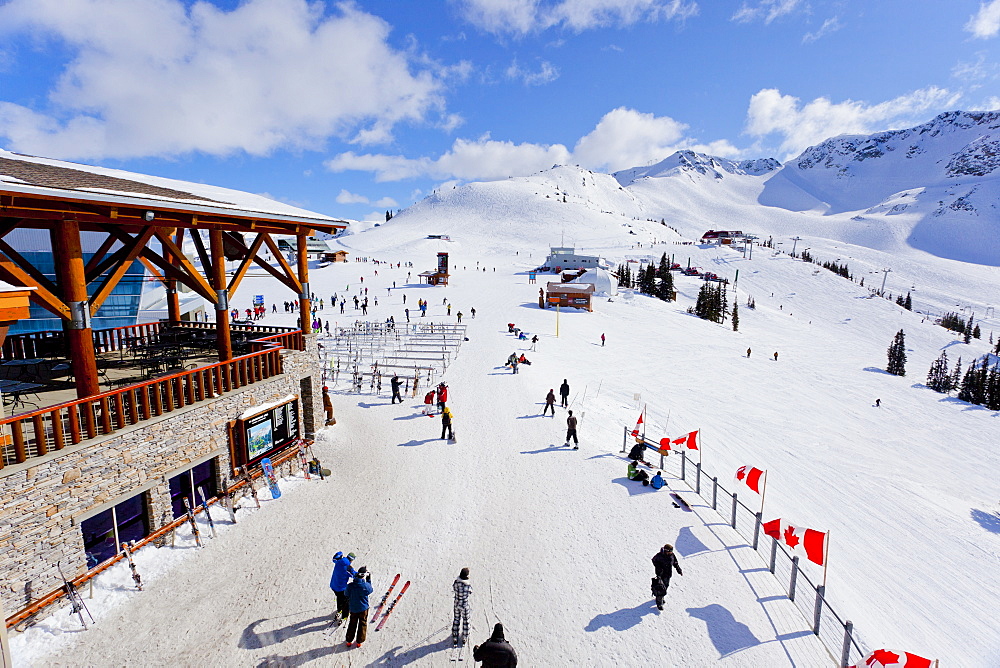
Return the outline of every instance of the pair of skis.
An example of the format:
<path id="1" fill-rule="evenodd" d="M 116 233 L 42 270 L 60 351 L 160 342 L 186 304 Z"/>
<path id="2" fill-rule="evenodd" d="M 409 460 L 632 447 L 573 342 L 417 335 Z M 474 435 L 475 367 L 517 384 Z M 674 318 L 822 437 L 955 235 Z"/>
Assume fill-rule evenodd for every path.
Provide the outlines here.
<path id="1" fill-rule="evenodd" d="M 77 614 L 84 629 L 87 630 L 87 625 L 82 612 L 86 612 L 92 623 L 95 621 L 85 604 L 82 597 L 72 582 L 67 580 L 61 569 L 61 562 L 57 562 L 57 568 L 63 583 L 64 590 L 72 606 L 72 610 L 71 614 Z"/>
<path id="2" fill-rule="evenodd" d="M 409 580 L 404 583 L 402 588 L 386 609 L 380 620 L 375 627 L 375 631 L 381 630 L 385 624 L 401 598 L 411 584 Z M 401 575 L 397 574 L 389 588 L 376 608 L 370 622 L 374 624 L 379 615 L 382 611 L 393 590 L 400 579 Z"/>

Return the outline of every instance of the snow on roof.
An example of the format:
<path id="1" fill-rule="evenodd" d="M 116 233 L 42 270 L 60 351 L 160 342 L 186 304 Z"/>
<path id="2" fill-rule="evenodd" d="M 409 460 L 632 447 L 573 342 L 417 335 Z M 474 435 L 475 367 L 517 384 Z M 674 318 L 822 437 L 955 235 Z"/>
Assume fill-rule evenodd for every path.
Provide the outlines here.
<path id="1" fill-rule="evenodd" d="M 618 282 L 609 272 L 601 268 L 589 269 L 571 282 L 575 283 L 588 284 L 594 285 L 594 294 L 608 296 L 615 296 L 618 292 Z"/>
<path id="2" fill-rule="evenodd" d="M 255 213 L 284 218 L 306 219 L 326 223 L 340 223 L 345 222 L 328 216 L 278 202 L 265 196 L 214 186 L 124 171 L 14 153 L 0 149 L 0 189 L 17 192 L 130 204 L 147 205 L 151 202 L 183 204 L 185 209 L 193 210 Z"/>
<path id="3" fill-rule="evenodd" d="M 264 412 L 283 404 L 296 399 L 296 395 L 290 394 L 282 398 L 268 403 L 255 405 L 247 409 L 240 415 L 238 419 L 246 419 Z"/>

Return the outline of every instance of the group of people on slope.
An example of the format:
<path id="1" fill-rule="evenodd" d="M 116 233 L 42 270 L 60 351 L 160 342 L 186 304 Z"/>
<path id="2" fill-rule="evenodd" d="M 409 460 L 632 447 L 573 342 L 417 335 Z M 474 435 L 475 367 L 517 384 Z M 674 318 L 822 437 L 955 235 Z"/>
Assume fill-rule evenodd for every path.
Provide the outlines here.
<path id="1" fill-rule="evenodd" d="M 470 569 L 466 567 L 461 569 L 459 575 L 453 583 L 454 601 L 454 614 L 452 628 L 452 642 L 455 647 L 466 643 L 469 633 L 470 601 L 472 590 L 470 579 Z M 502 623 L 497 623 L 490 638 L 484 643 L 473 648 L 473 660 L 483 662 L 483 668 L 517 668 L 517 654 L 505 639 Z"/>

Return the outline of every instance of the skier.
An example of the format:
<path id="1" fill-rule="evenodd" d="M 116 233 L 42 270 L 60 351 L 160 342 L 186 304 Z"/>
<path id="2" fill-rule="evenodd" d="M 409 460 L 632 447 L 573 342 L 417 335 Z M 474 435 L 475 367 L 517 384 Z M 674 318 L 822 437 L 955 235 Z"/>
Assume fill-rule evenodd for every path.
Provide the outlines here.
<path id="1" fill-rule="evenodd" d="M 538 339 L 539 340 L 537 335 L 534 335 L 531 340 L 531 346 L 530 350 L 532 351 L 536 351 L 537 350 L 536 346 L 537 346 Z"/>
<path id="2" fill-rule="evenodd" d="M 774 352 L 774 361 L 777 361 L 778 359 L 778 351 Z"/>
<path id="3" fill-rule="evenodd" d="M 517 668 L 517 655 L 509 643 L 505 640 L 503 627 L 501 623 L 497 623 L 490 638 L 484 644 L 473 647 L 473 660 L 483 662 L 483 668 Z"/>
<path id="4" fill-rule="evenodd" d="M 449 439 L 454 439 L 454 435 L 452 427 L 452 414 L 449 407 L 444 407 L 442 410 L 442 427 L 441 440 L 445 440 L 445 434 L 447 433 Z"/>
<path id="5" fill-rule="evenodd" d="M 571 410 L 568 412 L 567 423 L 567 430 L 565 447 L 568 447 L 571 439 L 574 441 L 574 449 L 578 449 L 579 445 L 576 431 L 578 422 Z"/>
<path id="6" fill-rule="evenodd" d="M 875 401 L 875 405 L 876 407 L 880 407 L 880 398 L 877 398 Z"/>
<path id="7" fill-rule="evenodd" d="M 433 415 L 433 406 L 436 393 L 435 389 L 431 389 L 425 396 L 424 400 L 424 404 L 423 415 Z"/>
<path id="8" fill-rule="evenodd" d="M 391 403 L 393 404 L 398 400 L 401 404 L 403 401 L 400 395 L 400 387 L 402 382 L 398 376 L 395 372 L 391 380 L 392 398 Z"/>
<path id="9" fill-rule="evenodd" d="M 447 398 L 448 392 L 448 387 L 446 383 L 442 382 L 437 386 L 437 405 L 439 411 L 443 411 L 446 405 Z"/>
<path id="10" fill-rule="evenodd" d="M 662 471 L 658 471 L 653 477 L 650 482 L 650 486 L 657 490 L 658 490 L 665 486 L 665 481 L 662 477 Z"/>
<path id="11" fill-rule="evenodd" d="M 664 598 L 667 592 L 667 587 L 659 577 L 653 577 L 651 584 L 651 592 L 654 597 L 658 610 L 663 610 Z"/>
<path id="12" fill-rule="evenodd" d="M 644 486 L 648 486 L 650 483 L 648 474 L 643 470 L 639 468 L 638 461 L 631 461 L 628 467 L 628 478 L 634 481 L 641 482 Z"/>
<path id="13" fill-rule="evenodd" d="M 350 553 L 345 557 L 342 552 L 338 551 L 333 558 L 334 567 L 330 583 L 330 587 L 335 593 L 337 600 L 337 610 L 334 616 L 334 623 L 339 626 L 349 615 L 348 597 L 346 592 L 349 581 L 356 573 L 351 564 L 355 558 L 355 553 Z"/>
<path id="14" fill-rule="evenodd" d="M 468 567 L 461 568 L 459 577 L 453 582 L 454 600 L 454 618 L 452 628 L 452 634 L 453 646 L 458 646 L 460 640 L 463 644 L 469 635 L 469 599 L 472 589 L 469 580 L 470 571 Z M 462 626 L 462 635 L 459 634 L 460 622 Z"/>
<path id="15" fill-rule="evenodd" d="M 404 310 L 407 322 L 410 322 L 410 317 L 409 310 L 408 308 L 404 309 Z"/>
<path id="16" fill-rule="evenodd" d="M 364 565 L 358 571 L 356 576 L 347 589 L 347 595 L 349 600 L 350 620 L 347 631 L 345 646 L 351 647 L 353 641 L 357 639 L 356 646 L 360 648 L 366 639 L 367 633 L 369 603 L 368 597 L 374 591 L 370 581 L 370 575 Z"/>
<path id="17" fill-rule="evenodd" d="M 561 406 L 565 408 L 568 407 L 568 403 L 569 387 L 568 383 L 565 378 L 560 387 Z"/>
<path id="18" fill-rule="evenodd" d="M 544 416 L 548 410 L 551 410 L 553 418 L 554 416 L 554 409 L 555 397 L 553 389 L 550 389 L 548 393 L 545 398 L 545 406 L 542 415 Z"/>
<path id="19" fill-rule="evenodd" d="M 672 545 L 666 544 L 661 549 L 652 559 L 653 564 L 655 568 L 656 575 L 663 583 L 664 589 L 668 588 L 673 569 L 676 569 L 678 574 L 683 575 L 682 571 Z M 658 606 L 661 611 L 663 606 Z"/>
<path id="20" fill-rule="evenodd" d="M 460 324 L 462 319 L 463 314 L 462 313 L 460 310 L 457 314 L 457 323 Z"/>
<path id="21" fill-rule="evenodd" d="M 751 354 L 751 348 L 748 347 L 747 351 L 747 355 L 748 359 L 750 358 Z"/>
<path id="22" fill-rule="evenodd" d="M 602 333 L 600 339 L 601 337 L 601 346 L 604 347 L 605 345 L 606 338 L 604 333 Z"/>
<path id="23" fill-rule="evenodd" d="M 475 308 L 471 308 L 470 311 L 472 318 L 475 319 L 476 315 L 476 310 Z"/>

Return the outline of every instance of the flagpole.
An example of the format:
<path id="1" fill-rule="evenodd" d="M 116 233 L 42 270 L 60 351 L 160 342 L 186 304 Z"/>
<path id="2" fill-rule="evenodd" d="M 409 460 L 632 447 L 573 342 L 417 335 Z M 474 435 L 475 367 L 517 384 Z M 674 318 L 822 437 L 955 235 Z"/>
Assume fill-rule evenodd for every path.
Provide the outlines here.
<path id="1" fill-rule="evenodd" d="M 702 457 L 703 441 L 700 435 L 700 428 L 697 432 L 697 439 L 699 443 L 699 466 L 702 462 Z"/>
<path id="2" fill-rule="evenodd" d="M 824 570 L 823 585 L 825 590 L 827 578 L 828 559 L 828 555 L 830 542 L 830 533 L 829 529 L 826 534 L 825 548 L 824 553 Z"/>
<path id="3" fill-rule="evenodd" d="M 642 440 L 645 445 L 646 414 L 646 410 L 647 404 L 644 403 L 643 408 L 642 414 L 643 420 L 643 427 Z"/>
<path id="4" fill-rule="evenodd" d="M 763 517 L 764 499 L 766 494 L 767 484 L 768 471 L 766 469 L 764 472 L 764 480 L 763 489 L 761 493 L 760 511 Z"/>

